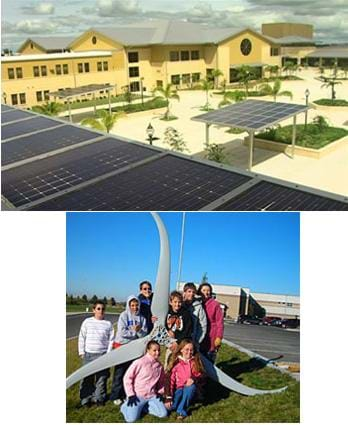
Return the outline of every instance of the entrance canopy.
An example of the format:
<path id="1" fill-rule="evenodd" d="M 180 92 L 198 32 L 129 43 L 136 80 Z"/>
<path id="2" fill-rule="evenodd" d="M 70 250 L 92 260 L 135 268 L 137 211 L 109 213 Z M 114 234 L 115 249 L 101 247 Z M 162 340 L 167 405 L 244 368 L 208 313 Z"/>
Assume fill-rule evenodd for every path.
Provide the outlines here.
<path id="1" fill-rule="evenodd" d="M 302 112 L 306 112 L 309 108 L 308 106 L 295 104 L 276 102 L 272 102 L 260 100 L 247 100 L 245 101 L 236 103 L 217 110 L 212 111 L 192 118 L 192 120 L 198 121 L 206 123 L 206 142 L 209 143 L 209 126 L 212 124 L 230 127 L 235 127 L 249 132 L 250 138 L 250 142 L 249 147 L 250 151 L 249 160 L 249 169 L 253 168 L 252 167 L 253 143 L 254 133 L 276 124 L 288 118 L 294 117 L 293 128 L 293 152 L 296 135 L 296 115 Z"/>

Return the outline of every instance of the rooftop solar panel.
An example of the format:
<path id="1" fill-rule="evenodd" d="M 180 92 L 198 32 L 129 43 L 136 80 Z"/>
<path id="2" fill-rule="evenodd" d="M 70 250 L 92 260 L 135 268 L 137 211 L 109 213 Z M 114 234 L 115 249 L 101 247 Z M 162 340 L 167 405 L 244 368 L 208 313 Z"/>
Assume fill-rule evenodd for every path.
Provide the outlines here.
<path id="1" fill-rule="evenodd" d="M 95 210 L 158 210 L 162 211 L 169 210 L 197 210 L 247 181 L 251 179 L 251 177 L 184 159 L 169 154 L 164 157 L 133 169 L 108 178 L 97 183 L 48 201 L 30 209 L 33 210 L 68 210 L 72 211 Z"/>
<path id="2" fill-rule="evenodd" d="M 286 187 L 273 183 L 262 181 L 251 188 L 240 194 L 216 209 L 220 211 L 299 211 L 315 211 L 319 210 L 326 211 L 348 211 L 348 203 L 341 202 L 318 195 L 306 192 L 298 189 Z"/>
<path id="3" fill-rule="evenodd" d="M 307 105 L 301 105 L 276 102 L 271 102 L 260 100 L 246 100 L 229 106 L 194 117 L 192 120 L 206 122 L 204 123 L 238 127 L 253 131 L 261 130 L 268 126 L 273 125 L 282 120 L 293 116 L 308 109 Z"/>
<path id="4" fill-rule="evenodd" d="M 9 123 L 13 121 L 19 120 L 25 118 L 33 118 L 36 116 L 28 112 L 20 110 L 11 110 L 6 113 L 7 114 L 2 114 L 1 117 L 1 123 L 4 124 Z"/>
<path id="5" fill-rule="evenodd" d="M 59 127 L 35 134 L 23 137 L 1 144 L 2 158 L 2 165 L 12 164 L 17 162 L 36 157 L 36 156 L 90 140 L 100 136 L 99 134 L 85 129 L 68 125 L 64 125 Z"/>
<path id="6" fill-rule="evenodd" d="M 50 128 L 62 124 L 58 121 L 53 120 L 43 117 L 38 116 L 32 119 L 5 125 L 2 125 L 1 129 L 2 137 L 2 141 L 13 137 L 20 136 L 40 130 L 41 130 Z"/>
<path id="7" fill-rule="evenodd" d="M 139 161 L 159 154 L 159 152 L 149 148 L 120 141 L 112 138 L 108 138 L 100 141 L 41 160 L 2 172 L 2 193 L 14 206 L 18 207 L 80 184 L 115 170 L 120 169 Z"/>

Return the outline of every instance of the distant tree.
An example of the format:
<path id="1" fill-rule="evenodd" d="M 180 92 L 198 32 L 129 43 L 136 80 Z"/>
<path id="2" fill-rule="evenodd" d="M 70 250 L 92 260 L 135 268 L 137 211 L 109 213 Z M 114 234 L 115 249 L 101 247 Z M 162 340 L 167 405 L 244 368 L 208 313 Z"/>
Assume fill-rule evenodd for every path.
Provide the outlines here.
<path id="1" fill-rule="evenodd" d="M 313 124 L 314 124 L 318 127 L 320 131 L 322 131 L 329 127 L 329 124 L 327 120 L 324 116 L 319 115 L 313 118 Z"/>
<path id="2" fill-rule="evenodd" d="M 290 75 L 297 70 L 297 65 L 290 61 L 286 61 L 283 66 L 283 70 L 285 71 L 288 76 Z"/>
<path id="3" fill-rule="evenodd" d="M 37 112 L 48 116 L 56 116 L 64 109 L 64 105 L 60 103 L 56 102 L 47 102 L 42 105 L 37 105 L 31 109 Z"/>
<path id="4" fill-rule="evenodd" d="M 106 296 L 104 296 L 103 300 L 106 306 L 108 304 L 108 300 Z"/>
<path id="5" fill-rule="evenodd" d="M 90 303 L 93 304 L 98 300 L 98 297 L 96 295 L 92 295 L 94 296 L 90 299 Z"/>
<path id="6" fill-rule="evenodd" d="M 111 306 L 115 306 L 116 305 L 116 301 L 115 301 L 114 297 L 111 297 L 109 301 L 109 303 Z"/>
<path id="7" fill-rule="evenodd" d="M 335 79 L 331 79 L 327 78 L 325 79 L 325 83 L 320 87 L 325 88 L 331 88 L 331 99 L 333 102 L 336 98 L 335 84 L 336 85 L 341 84 L 343 84 Z"/>
<path id="8" fill-rule="evenodd" d="M 213 77 L 214 85 L 214 89 L 218 89 L 218 81 L 219 77 L 224 75 L 222 71 L 219 69 L 215 69 L 210 73 L 211 77 Z"/>
<path id="9" fill-rule="evenodd" d="M 87 295 L 85 293 L 82 297 L 83 302 L 87 303 L 88 301 Z"/>
<path id="10" fill-rule="evenodd" d="M 276 101 L 277 96 L 287 96 L 291 98 L 293 97 L 293 95 L 291 91 L 280 91 L 282 82 L 278 79 L 274 81 L 273 88 L 270 84 L 266 83 L 265 83 L 260 86 L 260 91 L 264 94 L 268 95 L 273 96 L 273 100 Z"/>
<path id="11" fill-rule="evenodd" d="M 98 110 L 96 116 L 98 118 L 86 118 L 81 121 L 81 125 L 92 127 L 92 128 L 109 133 L 112 129 L 116 123 L 119 118 L 126 114 L 122 111 L 114 113 L 110 113 L 109 111 L 103 110 Z"/>
<path id="12" fill-rule="evenodd" d="M 201 280 L 201 284 L 206 283 L 208 283 L 208 276 L 207 272 L 204 272 L 204 273 Z"/>
<path id="13" fill-rule="evenodd" d="M 268 65 L 265 69 L 265 71 L 269 72 L 272 77 L 272 75 L 274 76 L 278 76 L 279 74 L 280 69 L 278 65 Z"/>
<path id="14" fill-rule="evenodd" d="M 180 152 L 188 151 L 187 147 L 187 143 L 184 141 L 182 136 L 175 128 L 171 127 L 167 127 L 164 134 L 164 143 L 170 146 L 170 150 Z"/>
<path id="15" fill-rule="evenodd" d="M 123 95 L 125 100 L 128 104 L 132 104 L 131 103 L 133 99 L 133 95 L 128 85 L 122 87 L 123 91 Z"/>
<path id="16" fill-rule="evenodd" d="M 226 105 L 230 104 L 233 102 L 239 102 L 245 99 L 246 95 L 245 96 L 245 92 L 238 90 L 233 90 L 235 91 L 231 91 L 225 92 L 223 99 L 219 104 L 219 108 Z"/>
<path id="17" fill-rule="evenodd" d="M 179 101 L 180 101 L 180 98 L 175 89 L 174 89 L 172 84 L 167 84 L 167 86 L 166 87 L 162 87 L 160 86 L 156 87 L 153 93 L 157 98 L 164 98 L 167 102 L 167 109 L 165 113 L 164 118 L 165 120 L 169 120 L 170 116 L 170 99 L 175 99 Z"/>
<path id="18" fill-rule="evenodd" d="M 206 95 L 206 102 L 202 109 L 207 111 L 210 109 L 209 96 L 209 90 L 213 89 L 213 81 L 211 81 L 207 76 L 204 80 L 203 78 L 200 82 L 200 85 L 201 89 L 205 91 Z"/>
<path id="19" fill-rule="evenodd" d="M 256 78 L 255 72 L 253 68 L 247 65 L 242 65 L 238 70 L 237 76 L 237 80 L 243 84 L 245 88 L 246 96 L 247 98 L 248 96 L 248 91 L 249 85 L 251 80 L 255 80 Z"/>

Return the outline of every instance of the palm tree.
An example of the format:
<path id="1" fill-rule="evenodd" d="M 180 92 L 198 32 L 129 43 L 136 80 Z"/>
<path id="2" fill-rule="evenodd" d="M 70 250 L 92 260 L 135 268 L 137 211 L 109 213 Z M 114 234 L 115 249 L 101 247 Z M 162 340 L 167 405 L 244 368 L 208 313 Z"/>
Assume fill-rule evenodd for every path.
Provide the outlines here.
<path id="1" fill-rule="evenodd" d="M 165 88 L 160 86 L 156 87 L 153 93 L 158 98 L 164 98 L 167 102 L 167 109 L 165 114 L 164 117 L 165 120 L 169 120 L 170 108 L 170 99 L 175 99 L 179 101 L 180 101 L 180 98 L 175 89 L 173 89 L 173 85 L 172 84 L 168 84 Z"/>
<path id="2" fill-rule="evenodd" d="M 226 105 L 230 104 L 233 102 L 239 102 L 245 99 L 245 92 L 238 90 L 234 90 L 236 91 L 230 91 L 225 93 L 223 99 L 219 104 L 219 108 Z"/>
<path id="3" fill-rule="evenodd" d="M 120 117 L 126 115 L 122 112 L 111 113 L 105 110 L 99 110 L 96 115 L 97 118 L 86 118 L 81 121 L 81 125 L 92 127 L 92 128 L 109 133 L 112 129 L 117 121 Z"/>
<path id="4" fill-rule="evenodd" d="M 295 69 L 296 65 L 294 64 L 290 61 L 286 61 L 284 64 L 283 69 L 289 77 L 290 74 L 291 76 L 291 74 Z"/>
<path id="5" fill-rule="evenodd" d="M 213 87 L 213 82 L 206 77 L 206 78 L 200 81 L 201 85 L 201 89 L 205 91 L 206 93 L 206 103 L 203 107 L 203 110 L 209 110 L 210 106 L 209 101 L 209 89 L 210 91 Z"/>
<path id="6" fill-rule="evenodd" d="M 336 85 L 341 84 L 343 84 L 335 79 L 331 79 L 327 78 L 326 77 L 325 82 L 321 87 L 322 88 L 331 88 L 331 99 L 333 103 L 336 98 L 335 84 Z"/>
<path id="7" fill-rule="evenodd" d="M 210 76 L 214 78 L 214 89 L 218 89 L 218 79 L 219 77 L 224 75 L 222 71 L 219 69 L 215 69 L 211 72 Z"/>
<path id="8" fill-rule="evenodd" d="M 278 78 L 274 83 L 273 87 L 269 84 L 265 83 L 260 86 L 260 91 L 264 94 L 268 95 L 273 96 L 274 101 L 276 101 L 277 96 L 287 96 L 291 98 L 292 100 L 293 95 L 291 91 L 280 91 L 281 86 L 281 82 Z"/>
<path id="9" fill-rule="evenodd" d="M 239 69 L 237 74 L 237 78 L 244 86 L 245 87 L 246 97 L 248 97 L 248 93 L 249 83 L 252 80 L 256 78 L 255 73 L 253 68 L 247 65 L 242 65 Z"/>
<path id="10" fill-rule="evenodd" d="M 46 102 L 45 104 L 36 106 L 32 109 L 42 114 L 50 116 L 57 116 L 59 112 L 60 112 L 64 109 L 64 105 L 60 103 L 56 102 Z"/>
<path id="11" fill-rule="evenodd" d="M 272 77 L 272 75 L 274 76 L 278 76 L 279 72 L 280 69 L 278 65 L 268 65 L 265 69 L 265 71 L 269 72 Z"/>

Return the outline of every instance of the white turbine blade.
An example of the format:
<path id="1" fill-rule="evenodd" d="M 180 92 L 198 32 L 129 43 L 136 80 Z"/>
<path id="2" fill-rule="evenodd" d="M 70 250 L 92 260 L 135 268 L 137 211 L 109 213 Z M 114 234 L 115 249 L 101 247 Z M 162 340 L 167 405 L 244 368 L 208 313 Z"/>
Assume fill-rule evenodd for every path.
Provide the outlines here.
<path id="1" fill-rule="evenodd" d="M 201 357 L 206 373 L 213 379 L 218 382 L 225 387 L 231 390 L 244 395 L 250 396 L 277 393 L 284 391 L 288 387 L 283 387 L 279 389 L 271 390 L 261 390 L 252 388 L 244 385 L 235 380 L 222 371 L 218 368 L 203 355 Z"/>
<path id="2" fill-rule="evenodd" d="M 83 366 L 74 372 L 67 378 L 66 383 L 66 388 L 68 388 L 77 382 L 88 376 L 93 374 L 97 372 L 125 362 L 133 360 L 141 356 L 145 353 L 145 348 L 148 341 L 150 337 L 146 337 L 133 341 L 118 348 Z"/>
<path id="3" fill-rule="evenodd" d="M 168 310 L 168 304 L 170 281 L 170 250 L 168 237 L 166 229 L 162 221 L 157 213 L 151 213 L 156 223 L 160 237 L 160 256 L 153 298 L 151 308 L 152 314 L 158 318 L 158 325 L 165 325 L 165 320 Z"/>

